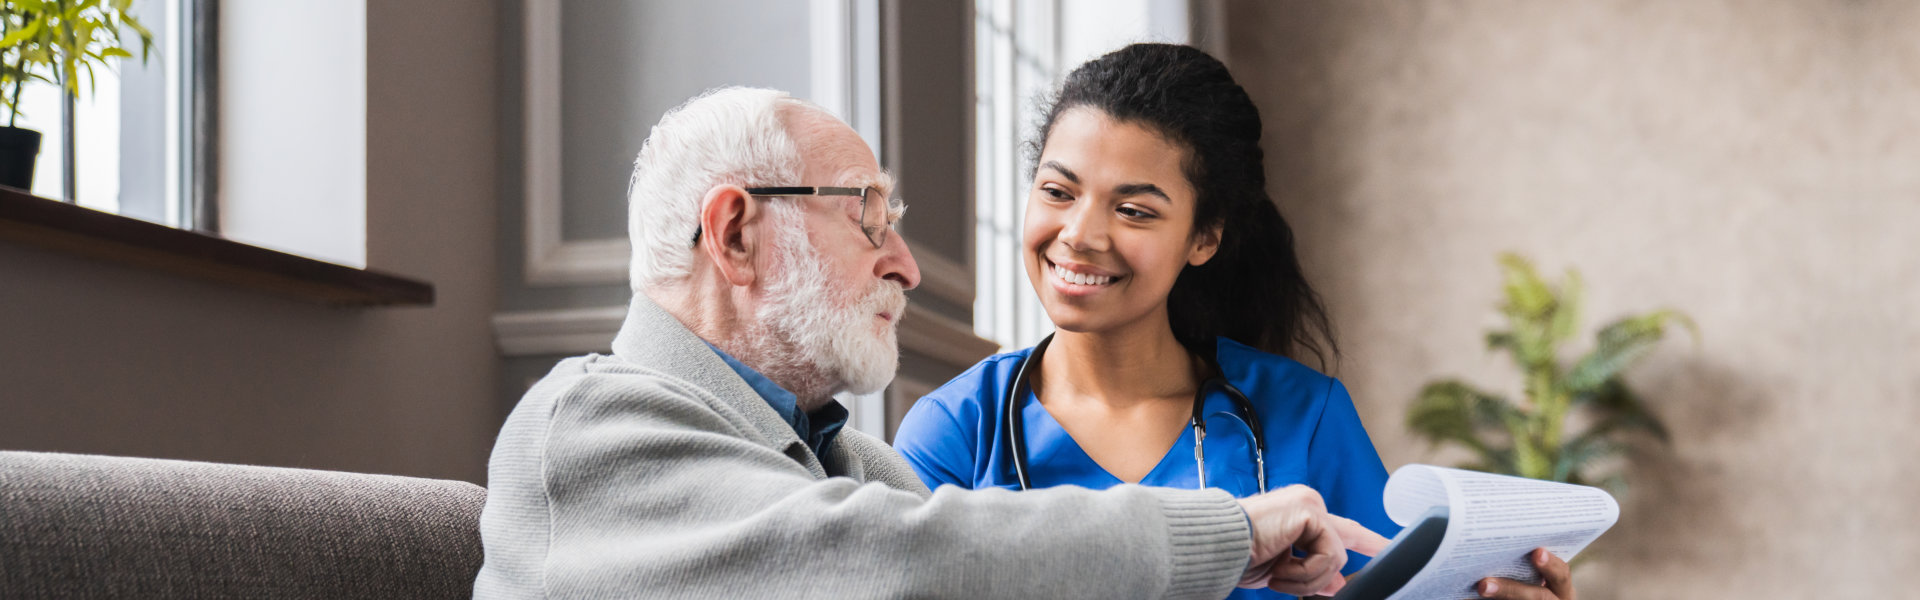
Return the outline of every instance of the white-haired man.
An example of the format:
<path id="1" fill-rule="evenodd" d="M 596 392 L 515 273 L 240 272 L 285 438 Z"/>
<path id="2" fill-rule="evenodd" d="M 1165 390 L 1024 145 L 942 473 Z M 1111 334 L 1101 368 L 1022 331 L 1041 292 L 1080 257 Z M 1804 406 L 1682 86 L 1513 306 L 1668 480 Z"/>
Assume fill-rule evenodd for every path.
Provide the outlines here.
<path id="1" fill-rule="evenodd" d="M 829 114 L 777 91 L 729 87 L 695 98 L 662 118 L 639 154 L 629 192 L 634 298 L 611 355 L 568 358 L 530 390 L 507 421 L 490 461 L 488 499 L 481 521 L 486 560 L 476 582 L 476 598 L 609 597 L 1016 597 L 1220 598 L 1241 582 L 1299 593 L 1337 589 L 1346 547 L 1372 554 L 1386 541 L 1353 523 L 1327 514 L 1313 490 L 1296 487 L 1239 501 L 1218 490 L 1052 488 L 1030 492 L 927 490 L 893 449 L 869 436 L 841 428 L 847 414 L 830 396 L 881 390 L 898 366 L 895 327 L 920 274 L 903 241 L 891 229 L 902 210 L 889 201 L 892 183 L 857 134 Z"/>

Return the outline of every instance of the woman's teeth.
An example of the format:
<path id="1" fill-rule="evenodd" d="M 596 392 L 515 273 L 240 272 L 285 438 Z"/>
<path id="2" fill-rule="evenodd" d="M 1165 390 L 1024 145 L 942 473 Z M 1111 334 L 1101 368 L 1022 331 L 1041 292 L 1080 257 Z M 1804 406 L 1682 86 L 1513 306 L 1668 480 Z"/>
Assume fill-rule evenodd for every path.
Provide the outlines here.
<path id="1" fill-rule="evenodd" d="M 1116 278 L 1112 276 L 1098 276 L 1071 272 L 1063 267 L 1055 265 L 1054 269 L 1057 277 L 1072 284 L 1095 286 L 1107 284 L 1113 282 Z"/>

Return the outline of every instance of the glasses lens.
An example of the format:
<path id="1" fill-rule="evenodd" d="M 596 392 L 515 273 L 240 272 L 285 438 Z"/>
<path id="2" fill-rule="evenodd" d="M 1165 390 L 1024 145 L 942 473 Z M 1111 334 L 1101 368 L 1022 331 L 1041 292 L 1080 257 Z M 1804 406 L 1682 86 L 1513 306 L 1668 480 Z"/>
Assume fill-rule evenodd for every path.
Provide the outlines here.
<path id="1" fill-rule="evenodd" d="M 871 243 L 877 248 L 884 244 L 888 224 L 887 219 L 887 200 L 877 188 L 867 188 L 864 199 L 861 220 L 862 227 Z"/>

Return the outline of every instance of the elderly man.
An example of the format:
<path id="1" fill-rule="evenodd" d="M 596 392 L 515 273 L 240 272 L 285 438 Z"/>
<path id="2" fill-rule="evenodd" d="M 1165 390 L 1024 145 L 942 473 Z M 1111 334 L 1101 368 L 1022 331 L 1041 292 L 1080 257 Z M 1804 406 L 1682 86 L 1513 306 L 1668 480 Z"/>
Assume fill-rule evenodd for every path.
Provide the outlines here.
<path id="1" fill-rule="evenodd" d="M 1067 487 L 1026 492 L 926 489 L 891 447 L 843 426 L 847 412 L 830 398 L 841 390 L 868 394 L 887 385 L 897 365 L 895 328 L 920 273 L 893 225 L 903 209 L 888 200 L 892 183 L 859 137 L 836 118 L 781 92 L 730 87 L 693 99 L 661 119 L 640 153 L 630 185 L 633 301 L 611 354 L 568 358 L 530 390 L 508 419 L 491 458 L 488 500 L 481 521 L 486 560 L 476 583 L 476 598 L 675 597 L 1039 597 L 1220 598 L 1238 583 L 1301 593 L 1337 590 L 1346 547 L 1373 554 L 1386 540 L 1325 511 L 1314 491 L 1299 486 L 1239 501 L 1224 492 L 1123 486 L 1099 492 Z"/>

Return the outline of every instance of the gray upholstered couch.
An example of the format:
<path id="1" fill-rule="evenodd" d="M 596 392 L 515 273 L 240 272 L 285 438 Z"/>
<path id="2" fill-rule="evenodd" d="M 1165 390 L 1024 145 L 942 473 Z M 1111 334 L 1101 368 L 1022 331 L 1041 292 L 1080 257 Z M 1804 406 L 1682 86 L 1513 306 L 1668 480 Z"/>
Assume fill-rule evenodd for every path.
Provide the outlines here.
<path id="1" fill-rule="evenodd" d="M 470 483 L 377 475 L 134 458 L 0 451 L 0 598 L 468 598 L 482 558 L 477 522 L 486 491 Z"/>

